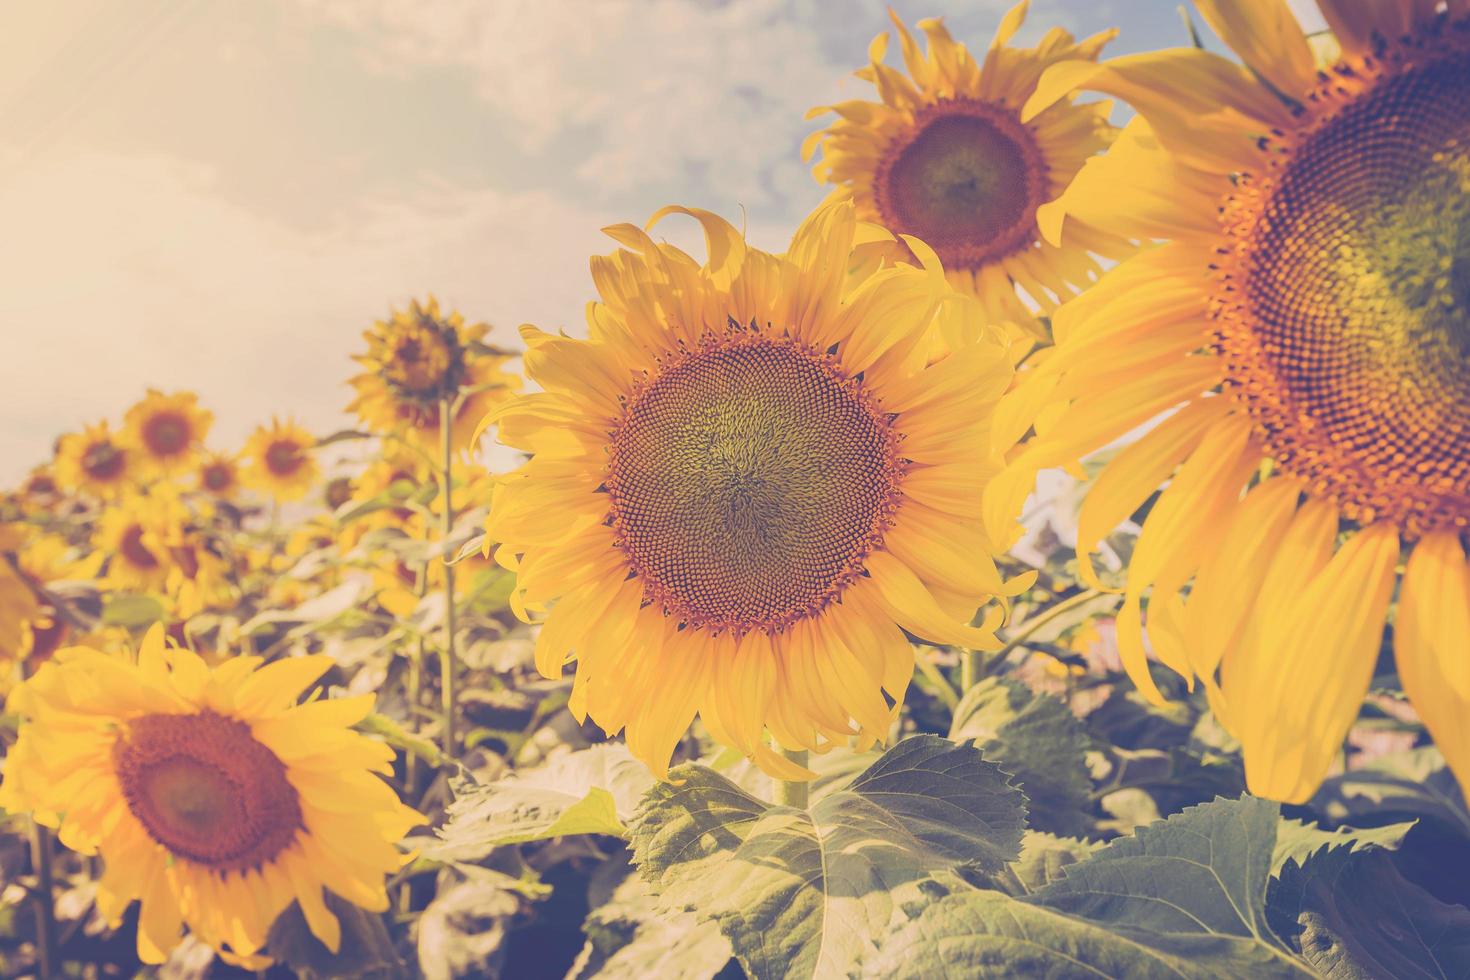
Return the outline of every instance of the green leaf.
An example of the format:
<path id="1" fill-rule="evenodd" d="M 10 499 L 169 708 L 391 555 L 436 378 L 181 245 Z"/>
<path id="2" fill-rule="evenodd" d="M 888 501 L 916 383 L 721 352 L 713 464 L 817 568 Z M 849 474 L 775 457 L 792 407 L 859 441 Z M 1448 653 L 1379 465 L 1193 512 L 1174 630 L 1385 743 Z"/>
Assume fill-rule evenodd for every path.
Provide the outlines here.
<path id="1" fill-rule="evenodd" d="M 462 977 L 498 975 L 504 946 L 512 920 L 521 909 L 522 902 L 516 894 L 498 886 L 494 879 L 477 877 L 440 887 L 435 897 L 418 917 L 417 946 L 419 966 L 425 980 L 450 980 Z"/>
<path id="2" fill-rule="evenodd" d="M 1306 960 L 1329 980 L 1388 977 L 1404 980 L 1470 976 L 1470 909 L 1440 902 L 1399 873 L 1385 850 L 1354 851 L 1350 846 L 1325 847 L 1301 864 L 1289 860 L 1270 893 L 1268 914 L 1281 935 L 1299 949 Z"/>
<path id="3" fill-rule="evenodd" d="M 628 835 L 624 820 L 653 781 L 646 767 L 631 756 L 623 745 L 610 743 L 562 755 L 537 768 L 520 770 L 505 779 L 479 786 L 462 780 L 455 784 L 457 797 L 447 810 L 448 823 L 439 830 L 441 840 L 422 849 L 425 856 L 442 861 L 477 861 L 499 846 L 577 834 Z"/>
<path id="4" fill-rule="evenodd" d="M 880 954 L 866 963 L 862 976 L 880 978 L 976 977 L 1117 978 L 1121 980 L 1175 980 L 1187 978 L 1308 980 L 1313 974 L 1273 948 L 1243 938 L 1204 934 L 1155 934 L 1094 923 L 997 892 L 960 886 L 924 907 L 916 917 L 883 942 Z"/>
<path id="5" fill-rule="evenodd" d="M 651 977 L 707 980 L 722 971 L 733 955 L 730 943 L 713 920 L 700 921 L 693 911 L 658 911 L 647 882 L 636 873 L 627 875 L 616 887 L 609 900 L 591 911 L 583 926 L 588 940 L 569 977 L 573 980 L 644 980 Z"/>
<path id="6" fill-rule="evenodd" d="M 1019 855 L 1025 812 L 1024 797 L 999 766 L 984 759 L 975 747 L 925 734 L 899 742 L 841 790 L 827 795 L 804 810 L 766 804 L 704 766 L 681 766 L 648 794 L 632 825 L 633 858 L 666 909 L 692 910 L 719 923 L 746 971 L 756 978 L 847 976 L 902 914 L 902 902 L 928 874 L 970 862 L 995 872 Z"/>
<path id="7" fill-rule="evenodd" d="M 244 636 L 258 632 L 265 626 L 277 623 L 288 623 L 321 625 L 360 606 L 365 584 L 359 580 L 351 580 L 287 610 L 267 610 L 253 617 L 239 629 Z"/>
<path id="8" fill-rule="evenodd" d="M 101 620 L 104 625 L 122 626 L 131 630 L 137 630 L 163 620 L 165 613 L 164 607 L 157 598 L 146 595 L 118 595 L 108 599 L 102 610 Z"/>
<path id="9" fill-rule="evenodd" d="M 1264 902 L 1279 817 L 1278 804 L 1244 795 L 1238 800 L 1221 799 L 1188 809 L 1138 830 L 1133 836 L 1116 839 L 1086 860 L 1067 868 L 1065 876 L 1031 895 L 1031 901 L 1106 925 L 1170 933 L 1244 937 L 1272 944 L 1279 942 L 1264 917 Z"/>
<path id="10" fill-rule="evenodd" d="M 1092 786 L 1083 756 L 1092 744 L 1082 724 L 1059 698 L 1033 693 L 1024 683 L 990 676 L 969 690 L 956 708 L 949 736 L 953 739 L 973 738 L 987 757 L 1015 775 L 1029 802 L 1030 823 L 1035 829 L 1062 834 L 1079 834 L 1089 829 L 1089 796 Z"/>
<path id="11" fill-rule="evenodd" d="M 1325 830 L 1314 823 L 1284 818 L 1279 822 L 1271 869 L 1273 875 L 1279 873 L 1288 860 L 1295 860 L 1299 865 L 1324 846 L 1345 845 L 1356 851 L 1371 846 L 1396 849 L 1417 822 L 1413 820 L 1374 828 L 1360 829 L 1344 826 L 1331 831 Z"/>
<path id="12" fill-rule="evenodd" d="M 1065 876 L 1065 869 L 1087 858 L 1101 845 L 1073 838 L 1059 837 L 1039 831 L 1027 830 L 1024 836 L 1021 854 L 1012 867 L 1016 877 L 1029 893 Z"/>
<path id="13" fill-rule="evenodd" d="M 316 442 L 315 447 L 320 448 L 340 442 L 373 438 L 372 433 L 357 430 L 345 429 L 321 438 Z"/>

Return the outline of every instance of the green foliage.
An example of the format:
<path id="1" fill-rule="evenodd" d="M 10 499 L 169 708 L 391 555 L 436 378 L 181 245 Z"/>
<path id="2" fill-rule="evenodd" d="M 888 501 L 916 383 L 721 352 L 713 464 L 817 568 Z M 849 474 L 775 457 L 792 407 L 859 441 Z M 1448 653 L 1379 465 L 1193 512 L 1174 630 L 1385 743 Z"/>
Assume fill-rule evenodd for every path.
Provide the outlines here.
<path id="1" fill-rule="evenodd" d="M 899 743 L 845 786 L 803 810 L 766 804 L 710 769 L 685 765 L 651 791 L 633 822 L 633 857 L 664 908 L 693 911 L 720 924 L 742 965 L 752 976 L 789 978 L 846 975 L 869 953 L 902 913 L 903 898 L 918 898 L 917 883 L 934 872 L 968 864 L 995 871 L 1020 855 L 1025 801 L 1004 772 L 972 746 L 921 735 Z"/>
<path id="2" fill-rule="evenodd" d="M 627 835 L 624 821 L 653 780 L 647 769 L 619 745 L 603 745 L 560 756 L 542 767 L 527 769 L 483 786 L 461 778 L 455 785 L 456 800 L 448 807 L 448 821 L 439 832 L 439 841 L 424 848 L 424 856 L 440 861 L 476 861 L 500 846 L 578 834 Z"/>
<path id="3" fill-rule="evenodd" d="M 968 691 L 955 709 L 949 735 L 952 739 L 973 738 L 989 760 L 996 761 L 1014 775 L 1030 802 L 1031 825 L 1040 830 L 1064 834 L 1081 833 L 1088 825 L 1087 811 L 1091 785 L 1084 759 L 1092 743 L 1080 722 L 1059 698 L 1037 694 L 1023 684 L 1009 678 L 987 677 Z"/>
<path id="4" fill-rule="evenodd" d="M 1470 908 L 1440 902 L 1401 875 L 1386 852 L 1379 850 L 1357 852 L 1349 845 L 1325 846 L 1301 863 L 1289 859 L 1271 890 L 1267 914 L 1275 926 L 1322 976 L 1333 980 L 1390 977 L 1400 980 L 1470 976 Z"/>

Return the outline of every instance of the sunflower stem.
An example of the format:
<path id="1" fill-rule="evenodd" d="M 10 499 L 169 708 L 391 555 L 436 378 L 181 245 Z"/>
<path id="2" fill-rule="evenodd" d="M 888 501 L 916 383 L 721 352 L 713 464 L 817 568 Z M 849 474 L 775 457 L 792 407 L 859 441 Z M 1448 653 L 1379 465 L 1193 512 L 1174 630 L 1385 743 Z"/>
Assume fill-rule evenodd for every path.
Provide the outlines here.
<path id="1" fill-rule="evenodd" d="M 961 662 L 960 692 L 961 697 L 976 685 L 984 674 L 984 654 L 977 650 L 965 650 L 962 655 Z"/>
<path id="2" fill-rule="evenodd" d="M 32 863 L 37 876 L 38 882 L 33 898 L 36 923 L 36 940 L 39 977 L 44 980 L 57 976 L 56 924 L 54 906 L 54 889 L 50 832 L 32 819 L 30 825 L 30 843 Z"/>
<path id="3" fill-rule="evenodd" d="M 455 633 L 456 629 L 455 608 L 455 567 L 442 557 L 446 603 L 445 614 L 445 638 L 441 671 L 442 704 L 444 716 L 442 744 L 444 755 L 454 758 L 456 746 L 456 721 L 457 695 L 455 674 L 457 666 Z M 453 401 L 451 396 L 440 400 L 440 423 L 442 450 L 442 503 L 443 511 L 441 543 L 446 546 L 451 537 L 454 518 L 453 495 L 453 435 L 452 431 Z"/>
<path id="4" fill-rule="evenodd" d="M 420 726 L 419 712 L 422 699 L 423 662 L 426 655 L 425 638 L 420 633 L 415 649 L 409 656 L 406 698 L 408 702 L 407 728 L 416 735 Z M 405 765 L 405 782 L 408 795 L 412 796 L 417 791 L 419 758 L 411 752 L 406 754 Z M 418 567 L 414 590 L 421 601 L 428 591 L 428 561 L 426 560 Z"/>
<path id="5" fill-rule="evenodd" d="M 810 782 L 804 780 L 775 780 L 775 804 L 804 810 L 808 806 Z M 804 769 L 808 764 L 809 755 L 807 750 L 789 750 L 782 747 L 781 752 L 784 757 Z"/>

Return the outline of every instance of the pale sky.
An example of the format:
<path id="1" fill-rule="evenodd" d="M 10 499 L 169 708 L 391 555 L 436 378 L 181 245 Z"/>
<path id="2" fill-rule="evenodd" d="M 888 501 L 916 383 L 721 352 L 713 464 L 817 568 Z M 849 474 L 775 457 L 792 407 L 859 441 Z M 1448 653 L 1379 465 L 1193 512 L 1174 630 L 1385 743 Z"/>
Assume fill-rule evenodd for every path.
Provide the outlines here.
<path id="1" fill-rule="evenodd" d="M 824 196 L 798 155 L 806 108 L 841 98 L 870 97 L 871 88 L 849 76 L 886 22 L 884 4 L 803 0 L 12 0 L 0 11 L 0 486 L 47 458 L 56 435 L 104 417 L 114 420 L 149 387 L 193 389 L 216 415 L 214 446 L 236 449 L 252 426 L 275 413 L 294 416 L 321 433 L 344 427 L 361 331 L 395 306 L 431 291 L 511 344 L 521 322 L 578 332 L 592 291 L 586 258 L 613 246 L 597 229 L 615 221 L 639 222 L 665 202 L 707 207 L 737 221 L 743 207 L 754 244 L 780 250 L 804 213 Z M 1081 36 L 1119 25 L 1113 54 L 1188 43 L 1174 0 L 1037 0 L 1020 40 L 1029 44 L 1057 22 Z M 955 36 L 982 50 L 1009 1 L 901 2 L 894 4 L 906 21 L 943 13 Z M 667 236 L 694 244 L 670 221 Z"/>

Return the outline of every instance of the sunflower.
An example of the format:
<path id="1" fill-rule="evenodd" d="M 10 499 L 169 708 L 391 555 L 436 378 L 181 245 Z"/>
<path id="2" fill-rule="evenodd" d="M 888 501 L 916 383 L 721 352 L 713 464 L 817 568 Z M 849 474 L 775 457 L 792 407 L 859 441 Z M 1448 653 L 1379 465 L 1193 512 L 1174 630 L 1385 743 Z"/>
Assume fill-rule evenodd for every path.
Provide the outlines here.
<path id="1" fill-rule="evenodd" d="M 247 441 L 244 453 L 249 462 L 245 477 L 247 483 L 283 502 L 303 499 L 316 483 L 319 473 L 318 465 L 310 452 L 317 440 L 295 422 L 273 419 L 271 425 L 258 427 Z"/>
<path id="2" fill-rule="evenodd" d="M 1463 784 L 1470 785 L 1470 673 L 1470 570 L 1463 541 L 1470 513 L 1470 143 L 1470 5 L 1321 0 L 1341 53 L 1320 68 L 1284 0 L 1198 1 L 1199 10 L 1246 65 L 1196 50 L 1174 50 L 1051 69 L 1025 110 L 1029 117 L 1081 86 L 1126 97 L 1140 112 L 1108 155 L 1089 163 L 1054 209 L 1146 239 L 1168 239 L 1111 270 L 1094 289 L 1056 312 L 1057 350 L 1013 396 L 1028 411 L 1049 403 L 1061 414 L 992 486 L 986 506 L 993 531 L 1017 509 L 1038 467 L 1066 464 L 1163 414 L 1163 421 L 1107 463 L 1080 514 L 1078 547 L 1090 576 L 1089 549 L 1168 480 L 1148 515 L 1131 562 L 1117 631 L 1126 667 L 1149 698 L 1161 698 L 1146 664 L 1142 617 L 1146 589 L 1149 639 L 1162 662 L 1203 685 L 1223 722 L 1241 739 L 1251 791 L 1295 803 L 1309 797 L 1325 775 L 1359 709 L 1379 655 L 1396 578 L 1400 595 L 1393 643 L 1402 684 Z"/>
<path id="3" fill-rule="evenodd" d="M 0 691 L 7 686 L 11 664 L 22 656 L 29 636 L 30 624 L 41 614 L 42 608 L 35 592 L 18 567 L 18 553 L 24 548 L 27 535 L 20 525 L 0 524 Z"/>
<path id="4" fill-rule="evenodd" d="M 162 627 L 152 628 L 134 662 L 87 648 L 69 647 L 13 693 L 7 706 L 24 719 L 0 786 L 0 806 L 58 828 L 61 843 L 83 854 L 100 854 L 106 869 L 98 884 L 98 909 L 116 925 L 132 900 L 140 900 L 137 952 L 144 963 L 162 963 L 186 926 L 197 938 L 238 958 L 256 958 L 277 915 L 297 901 L 313 934 L 335 953 L 340 943 L 340 923 L 324 904 L 324 889 L 374 912 L 388 908 L 383 877 L 403 864 L 396 842 L 420 820 L 375 773 L 391 774 L 393 750 L 351 730 L 372 708 L 372 695 L 297 704 L 298 697 L 333 664 L 326 656 L 293 657 L 262 667 L 260 657 L 231 657 L 212 670 L 195 652 L 165 648 Z"/>
<path id="5" fill-rule="evenodd" d="M 553 678 L 572 654 L 578 662 L 569 707 L 613 734 L 624 729 L 630 751 L 662 774 L 680 737 L 697 712 L 712 735 L 779 775 L 809 776 L 765 745 L 765 729 L 786 749 L 822 749 L 855 734 L 868 743 L 885 737 L 913 671 L 913 653 L 903 629 L 934 642 L 991 648 L 994 624 L 969 626 L 978 607 L 1005 591 L 980 522 L 979 495 L 990 474 L 988 413 L 1012 375 L 1005 346 L 981 337 L 927 366 L 931 332 L 942 320 L 975 318 L 975 300 L 953 290 L 929 247 L 907 240 L 924 266 L 899 265 L 860 278 L 847 275 L 855 244 L 887 233 L 859 222 L 850 201 L 825 205 L 804 222 L 784 256 L 757 251 L 723 219 L 704 211 L 668 207 L 700 221 L 711 257 L 704 265 L 629 224 L 606 229 L 625 248 L 591 263 L 602 301 L 590 305 L 588 341 L 523 328 L 526 374 L 545 390 L 521 397 L 491 417 L 502 441 L 533 456 L 497 484 L 486 529 L 498 562 L 517 573 L 511 606 L 523 616 L 550 606 L 535 647 L 539 671 Z"/>
<path id="6" fill-rule="evenodd" d="M 211 451 L 198 462 L 196 473 L 197 489 L 219 499 L 232 499 L 238 491 L 241 483 L 239 462 L 235 456 Z"/>
<path id="7" fill-rule="evenodd" d="M 1124 238 L 1078 220 L 1067 222 L 1065 246 L 1058 235 L 1041 236 L 1037 210 L 1062 194 L 1085 160 L 1108 146 L 1114 132 L 1107 122 L 1109 103 L 1078 105 L 1065 98 L 1025 121 L 1020 112 L 1045 68 L 1064 61 L 1091 64 L 1116 31 L 1105 32 L 1076 44 L 1068 33 L 1055 27 L 1035 49 L 1006 47 L 1024 19 L 1028 3 L 1021 2 L 1007 14 L 981 63 L 935 19 L 919 22 L 929 44 L 923 55 L 903 23 L 893 14 L 908 75 L 883 64 L 889 35 L 880 34 L 869 48 L 871 64 L 856 74 L 875 85 L 880 102 L 855 100 L 812 110 L 811 117 L 835 112 L 836 122 L 807 138 L 804 156 L 822 151 L 813 171 L 819 181 L 835 185 L 834 197 L 854 200 L 861 218 L 924 241 L 938 253 L 952 284 L 980 298 L 988 322 L 1013 324 L 1042 339 L 1047 334 L 1037 319 L 1098 275 L 1097 254 L 1117 259 L 1131 250 Z"/>
<path id="8" fill-rule="evenodd" d="M 197 452 L 213 421 L 213 413 L 198 407 L 195 393 L 183 392 L 167 395 L 150 388 L 145 398 L 130 408 L 125 417 L 126 431 L 130 442 L 138 448 L 140 462 L 145 472 L 166 475 L 186 469 L 194 462 Z"/>
<path id="9" fill-rule="evenodd" d="M 106 421 L 85 428 L 82 433 L 63 435 L 58 442 L 54 470 L 56 483 L 66 489 L 75 489 L 98 497 L 109 498 L 117 495 L 132 484 L 136 475 L 136 450 L 128 444 L 126 438 L 112 432 Z"/>
<path id="10" fill-rule="evenodd" d="M 23 620 L 19 644 L 13 648 L 0 641 L 0 656 L 13 651 L 14 658 L 32 668 L 50 657 L 75 637 L 72 626 L 46 590 L 49 583 L 68 578 L 93 578 L 105 557 L 95 553 L 78 561 L 73 559 L 73 550 L 65 538 L 55 534 L 34 532 L 15 556 L 15 567 L 28 582 L 37 604 L 32 615 Z M 0 689 L 7 687 L 0 677 Z"/>
<path id="11" fill-rule="evenodd" d="M 134 494 L 108 506 L 99 516 L 93 536 L 93 546 L 96 553 L 106 558 L 104 582 L 113 589 L 145 591 L 163 591 L 172 566 L 168 542 L 176 534 L 182 518 L 182 512 L 177 502 L 160 497 Z"/>
<path id="12" fill-rule="evenodd" d="M 467 324 L 459 312 L 443 314 L 432 295 L 424 305 L 414 302 L 407 311 L 398 311 L 363 334 L 368 344 L 368 353 L 353 358 L 368 370 L 350 380 L 359 395 L 349 406 L 376 433 L 405 437 L 423 449 L 437 453 L 441 445 L 441 403 L 449 400 L 454 410 L 452 437 L 456 449 L 467 449 L 479 419 L 520 385 L 518 377 L 501 370 L 509 355 L 484 352 L 482 339 L 489 329 L 485 324 Z"/>

